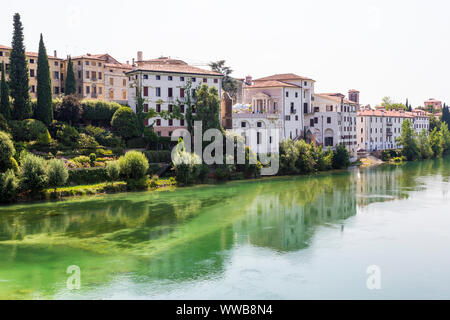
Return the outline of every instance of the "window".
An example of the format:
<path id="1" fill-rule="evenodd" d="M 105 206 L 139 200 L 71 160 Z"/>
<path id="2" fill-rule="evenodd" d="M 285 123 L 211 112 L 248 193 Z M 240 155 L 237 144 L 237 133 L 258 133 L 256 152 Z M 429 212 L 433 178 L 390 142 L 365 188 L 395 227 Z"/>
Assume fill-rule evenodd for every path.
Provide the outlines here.
<path id="1" fill-rule="evenodd" d="M 168 76 L 168 81 L 172 81 L 173 79 L 173 77 L 172 76 Z"/>
<path id="2" fill-rule="evenodd" d="M 257 122 L 257 127 L 260 128 L 262 127 L 262 122 Z"/>
<path id="3" fill-rule="evenodd" d="M 156 112 L 160 113 L 161 111 L 161 106 L 162 105 L 158 104 L 156 106 Z"/>
<path id="4" fill-rule="evenodd" d="M 315 117 L 314 119 L 314 123 L 317 124 L 318 124 L 318 117 Z"/>
<path id="5" fill-rule="evenodd" d="M 244 128 L 246 127 L 246 122 L 241 122 L 241 127 Z"/>
<path id="6" fill-rule="evenodd" d="M 78 88 L 78 93 L 81 94 L 82 92 L 82 88 L 80 85 Z"/>
<path id="7" fill-rule="evenodd" d="M 30 77 L 35 77 L 35 70 L 34 69 L 30 69 Z"/>
<path id="8" fill-rule="evenodd" d="M 173 105 L 169 104 L 168 107 L 168 112 L 172 113 L 173 111 Z"/>
<path id="9" fill-rule="evenodd" d="M 149 111 L 149 105 L 148 104 L 144 104 L 144 109 L 143 107 L 144 110 L 142 111 L 147 112 Z"/>
<path id="10" fill-rule="evenodd" d="M 92 62 L 92 65 L 95 66 L 96 66 L 96 62 Z"/>
<path id="11" fill-rule="evenodd" d="M 125 88 L 126 84 L 126 79 L 123 79 L 123 85 Z"/>
<path id="12" fill-rule="evenodd" d="M 146 80 L 148 80 L 148 75 L 143 75 L 143 79 Z"/>
<path id="13" fill-rule="evenodd" d="M 97 79 L 97 72 L 93 71 L 92 72 L 92 79 L 95 80 Z"/>
<path id="14" fill-rule="evenodd" d="M 80 71 L 78 71 L 78 78 L 81 79 L 82 77 L 82 72 Z"/>
<path id="15" fill-rule="evenodd" d="M 173 126 L 173 119 L 169 119 L 168 121 L 168 125 L 171 126 Z"/>
<path id="16" fill-rule="evenodd" d="M 59 73 L 60 72 L 56 71 L 54 73 L 54 79 L 57 79 L 55 80 L 59 79 Z"/>
<path id="17" fill-rule="evenodd" d="M 295 98 L 298 98 L 298 92 L 295 92 Z"/>
<path id="18" fill-rule="evenodd" d="M 180 112 L 183 113 L 185 112 L 185 107 L 186 106 L 182 105 L 180 107 Z"/>
<path id="19" fill-rule="evenodd" d="M 332 112 L 333 110 L 333 106 L 331 105 L 327 105 L 326 108 L 327 113 L 328 112 Z"/>
<path id="20" fill-rule="evenodd" d="M 54 94 L 59 94 L 59 87 L 54 87 Z"/>
<path id="21" fill-rule="evenodd" d="M 161 80 L 161 76 L 160 75 L 156 75 L 156 80 Z"/>
<path id="22" fill-rule="evenodd" d="M 88 71 L 86 71 L 86 78 L 89 79 L 90 77 L 90 72 Z"/>
<path id="23" fill-rule="evenodd" d="M 161 97 L 161 89 L 162 88 L 158 87 L 154 89 L 156 89 L 156 95 L 157 97 Z"/>
<path id="24" fill-rule="evenodd" d="M 207 83 L 207 78 L 203 78 L 203 83 Z"/>
<path id="25" fill-rule="evenodd" d="M 109 80 L 111 81 L 109 81 L 111 86 L 115 85 L 114 84 L 114 78 L 110 78 Z"/>
<path id="26" fill-rule="evenodd" d="M 161 126 L 161 119 L 157 119 L 156 121 L 156 125 L 159 126 Z"/>
<path id="27" fill-rule="evenodd" d="M 33 84 L 30 88 L 30 92 L 33 93 L 35 93 L 35 87 Z"/>
<path id="28" fill-rule="evenodd" d="M 286 92 L 286 97 L 289 97 L 289 92 Z"/>
<path id="29" fill-rule="evenodd" d="M 101 81 L 102 79 L 102 72 L 99 72 L 98 75 L 98 77 Z"/>
<path id="30" fill-rule="evenodd" d="M 191 77 L 192 82 L 196 82 L 196 78 L 194 76 L 192 79 Z"/>
<path id="31" fill-rule="evenodd" d="M 185 89 L 184 88 L 180 88 L 180 97 L 183 98 L 185 97 Z"/>
<path id="32" fill-rule="evenodd" d="M 325 137 L 324 142 L 325 142 L 325 146 L 328 147 L 328 146 L 332 147 L 333 145 L 333 137 Z"/>
<path id="33" fill-rule="evenodd" d="M 296 121 L 300 120 L 299 119 L 298 115 L 296 115 L 295 118 Z"/>
<path id="34" fill-rule="evenodd" d="M 103 88 L 101 87 L 99 87 L 99 94 L 103 94 L 102 90 L 103 92 Z"/>
<path id="35" fill-rule="evenodd" d="M 127 100 L 127 94 L 126 90 L 123 90 L 122 95 L 123 100 Z"/>
<path id="36" fill-rule="evenodd" d="M 98 66 L 100 66 L 101 68 L 102 64 L 101 61 L 100 63 L 99 61 Z"/>
<path id="37" fill-rule="evenodd" d="M 180 126 L 184 126 L 185 125 L 185 121 L 186 120 L 182 119 L 180 121 Z"/>
<path id="38" fill-rule="evenodd" d="M 144 87 L 144 91 L 143 95 L 146 97 L 148 97 L 148 87 Z"/>
<path id="39" fill-rule="evenodd" d="M 168 97 L 173 97 L 173 88 L 168 88 Z"/>
<path id="40" fill-rule="evenodd" d="M 214 79 L 214 83 L 217 84 L 218 83 L 218 79 L 216 79 L 218 78 Z"/>
<path id="41" fill-rule="evenodd" d="M 81 65 L 81 61 L 78 61 L 78 65 L 80 66 Z"/>
<path id="42" fill-rule="evenodd" d="M 314 119 L 311 118 L 310 121 L 310 127 L 314 127 Z"/>
<path id="43" fill-rule="evenodd" d="M 288 121 L 292 120 L 291 119 L 289 115 L 287 115 L 286 117 L 285 115 L 285 120 Z"/>
<path id="44" fill-rule="evenodd" d="M 183 82 L 185 81 L 185 78 L 184 77 L 180 77 L 180 81 Z"/>
<path id="45" fill-rule="evenodd" d="M 257 144 L 261 144 L 261 132 L 257 132 Z"/>
<path id="46" fill-rule="evenodd" d="M 29 60 L 30 64 L 34 64 L 34 59 L 31 59 Z"/>
<path id="47" fill-rule="evenodd" d="M 86 61 L 85 64 L 86 65 L 88 66 L 89 65 L 89 61 Z"/>
<path id="48" fill-rule="evenodd" d="M 331 117 L 327 117 L 327 124 L 331 124 Z"/>
<path id="49" fill-rule="evenodd" d="M 90 86 L 86 86 L 86 94 L 90 94 Z"/>
<path id="50" fill-rule="evenodd" d="M 55 61 L 54 64 L 57 68 L 59 66 L 59 62 L 57 61 Z"/>
<path id="51" fill-rule="evenodd" d="M 112 100 L 114 99 L 114 90 L 111 89 L 109 92 L 109 99 Z"/>
<path id="52" fill-rule="evenodd" d="M 161 136 L 161 131 L 158 131 L 156 132 L 159 137 Z"/>

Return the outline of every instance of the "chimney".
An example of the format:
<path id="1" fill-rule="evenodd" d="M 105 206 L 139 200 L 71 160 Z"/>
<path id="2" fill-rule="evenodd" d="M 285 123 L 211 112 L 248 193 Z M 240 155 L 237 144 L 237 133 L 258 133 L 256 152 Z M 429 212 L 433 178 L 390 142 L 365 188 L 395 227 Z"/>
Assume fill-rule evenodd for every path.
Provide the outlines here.
<path id="1" fill-rule="evenodd" d="M 135 66 L 135 59 L 133 57 L 132 61 L 132 65 Z"/>
<path id="2" fill-rule="evenodd" d="M 142 51 L 138 51 L 137 54 L 137 60 L 138 62 L 143 61 L 143 53 Z"/>
<path id="3" fill-rule="evenodd" d="M 129 61 L 126 61 L 126 64 L 129 65 Z"/>
<path id="4" fill-rule="evenodd" d="M 247 85 L 251 85 L 253 84 L 252 77 L 253 76 L 248 75 L 247 77 L 246 75 L 245 82 Z"/>
<path id="5" fill-rule="evenodd" d="M 54 55 L 55 59 L 57 56 L 57 52 L 58 51 L 54 50 Z"/>

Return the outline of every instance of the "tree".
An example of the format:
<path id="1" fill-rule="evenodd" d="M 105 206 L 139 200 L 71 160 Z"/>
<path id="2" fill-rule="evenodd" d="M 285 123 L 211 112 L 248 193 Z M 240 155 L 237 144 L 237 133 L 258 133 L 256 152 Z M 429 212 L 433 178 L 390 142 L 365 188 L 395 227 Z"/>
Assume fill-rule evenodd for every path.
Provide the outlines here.
<path id="1" fill-rule="evenodd" d="M 443 147 L 443 152 L 444 154 L 448 154 L 450 151 L 450 132 L 446 123 L 444 122 L 442 122 L 440 127 L 440 131 L 442 139 Z"/>
<path id="2" fill-rule="evenodd" d="M 340 169 L 347 168 L 350 164 L 350 155 L 346 147 L 342 144 L 341 144 L 336 147 L 336 149 L 333 153 L 332 165 L 334 169 Z"/>
<path id="3" fill-rule="evenodd" d="M 9 99 L 9 91 L 5 75 L 5 66 L 4 62 L 2 62 L 1 67 L 1 74 L 0 95 L 0 114 L 1 114 L 6 118 L 4 119 L 10 120 L 11 118 L 11 109 Z"/>
<path id="4" fill-rule="evenodd" d="M 10 137 L 9 135 L 4 132 L 0 131 L 0 172 L 5 172 L 6 170 L 11 168 L 11 160 L 15 153 L 15 150 L 13 142 Z"/>
<path id="5" fill-rule="evenodd" d="M 118 180 L 120 176 L 120 169 L 118 161 L 111 161 L 106 163 L 106 169 L 108 177 L 112 183 L 113 186 L 114 184 L 114 182 Z"/>
<path id="6" fill-rule="evenodd" d="M 212 62 L 208 65 L 211 67 L 211 70 L 222 74 L 223 75 L 222 82 L 222 89 L 228 93 L 229 93 L 231 97 L 236 98 L 237 91 L 238 87 L 237 82 L 235 79 L 230 76 L 232 74 L 233 70 L 229 67 L 225 66 L 225 60 L 221 60 L 216 62 Z"/>
<path id="7" fill-rule="evenodd" d="M 444 149 L 443 143 L 444 145 L 444 143 L 441 131 L 436 128 L 435 128 L 431 131 L 429 139 L 431 147 L 434 157 L 438 157 L 437 158 L 442 156 Z"/>
<path id="8" fill-rule="evenodd" d="M 56 105 L 55 112 L 55 117 L 57 120 L 69 123 L 71 125 L 79 122 L 82 116 L 83 109 L 77 97 L 73 95 L 68 96 L 64 96 L 61 102 Z"/>
<path id="9" fill-rule="evenodd" d="M 66 78 L 65 85 L 65 92 L 64 92 L 66 96 L 71 95 L 75 95 L 76 93 L 76 85 L 75 76 L 73 68 L 73 63 L 70 55 L 68 58 L 68 62 Z"/>
<path id="10" fill-rule="evenodd" d="M 18 181 L 13 170 L 8 170 L 8 171 L 4 173 L 0 173 L 0 203 L 8 203 L 12 202 L 16 198 L 18 186 Z"/>
<path id="11" fill-rule="evenodd" d="M 16 120 L 21 120 L 29 118 L 32 113 L 29 92 L 29 83 L 28 66 L 25 53 L 23 30 L 22 24 L 20 20 L 20 16 L 17 12 L 14 16 L 14 29 L 11 54 L 10 57 L 9 73 L 10 79 L 10 91 L 13 102 L 12 117 Z"/>
<path id="12" fill-rule="evenodd" d="M 449 108 L 445 103 L 444 106 L 442 110 L 442 116 L 441 121 L 446 123 L 449 128 L 450 126 L 450 115 Z"/>
<path id="13" fill-rule="evenodd" d="M 431 147 L 427 131 L 423 129 L 418 136 L 418 146 L 420 155 L 422 159 L 430 159 L 433 155 L 433 151 Z"/>
<path id="14" fill-rule="evenodd" d="M 52 91 L 50 73 L 49 63 L 47 54 L 46 49 L 44 43 L 42 33 L 40 38 L 38 58 L 37 67 L 37 99 L 35 115 L 36 119 L 40 120 L 48 126 L 52 122 L 53 118 L 52 95 Z"/>
<path id="15" fill-rule="evenodd" d="M 69 177 L 68 170 L 65 166 L 64 161 L 57 159 L 53 159 L 48 162 L 48 185 L 49 187 L 53 187 L 55 192 L 57 187 L 65 185 Z"/>
<path id="16" fill-rule="evenodd" d="M 217 89 L 213 87 L 208 87 L 207 85 L 203 85 L 200 89 L 196 91 L 196 114 L 194 120 L 202 122 L 202 127 L 203 133 L 209 129 L 217 129 L 223 131 L 220 121 L 220 102 Z"/>
<path id="17" fill-rule="evenodd" d="M 138 120 L 136 115 L 131 108 L 127 107 L 121 107 L 115 112 L 111 121 L 111 125 L 118 135 L 126 139 L 137 137 L 141 135 L 141 133 L 139 129 Z"/>
<path id="18" fill-rule="evenodd" d="M 401 131 L 401 135 L 397 139 L 397 143 L 402 146 L 402 155 L 409 161 L 415 160 L 420 156 L 419 151 L 415 137 L 415 132 L 411 123 L 409 120 L 404 120 L 402 124 Z"/>
<path id="19" fill-rule="evenodd" d="M 433 115 L 432 114 L 429 118 L 429 130 L 430 132 L 435 128 L 437 127 L 438 128 L 440 127 L 441 121 L 438 119 Z"/>

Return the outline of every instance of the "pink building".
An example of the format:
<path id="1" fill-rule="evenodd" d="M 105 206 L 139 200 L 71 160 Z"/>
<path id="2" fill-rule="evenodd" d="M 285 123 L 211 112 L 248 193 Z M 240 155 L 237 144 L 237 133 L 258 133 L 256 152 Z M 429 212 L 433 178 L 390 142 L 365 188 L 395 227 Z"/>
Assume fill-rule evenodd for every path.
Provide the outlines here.
<path id="1" fill-rule="evenodd" d="M 430 106 L 432 106 L 434 110 L 442 110 L 442 102 L 434 99 L 435 98 L 430 98 L 430 99 L 424 102 L 424 106 L 426 109 Z"/>

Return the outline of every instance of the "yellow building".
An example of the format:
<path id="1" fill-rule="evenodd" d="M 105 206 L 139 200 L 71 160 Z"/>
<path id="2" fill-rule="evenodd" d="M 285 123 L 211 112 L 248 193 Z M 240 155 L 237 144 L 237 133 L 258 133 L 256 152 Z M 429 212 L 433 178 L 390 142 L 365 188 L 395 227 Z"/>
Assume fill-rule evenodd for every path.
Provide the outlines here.
<path id="1" fill-rule="evenodd" d="M 48 56 L 49 61 L 50 73 L 52 88 L 53 98 L 57 98 L 63 93 L 64 81 L 64 76 L 63 72 L 65 63 L 64 63 L 63 59 L 56 57 L 56 50 L 53 56 Z M 37 67 L 38 53 L 30 52 L 26 52 L 26 57 L 28 62 L 30 95 L 32 99 L 36 98 L 37 78 Z M 11 47 L 0 45 L 0 66 L 3 61 L 6 67 L 6 75 L 8 78 L 11 48 Z"/>

